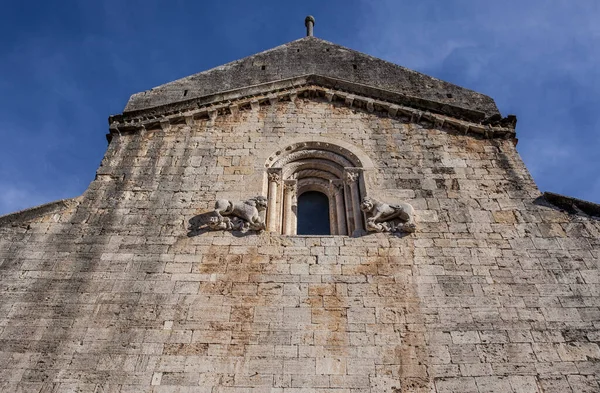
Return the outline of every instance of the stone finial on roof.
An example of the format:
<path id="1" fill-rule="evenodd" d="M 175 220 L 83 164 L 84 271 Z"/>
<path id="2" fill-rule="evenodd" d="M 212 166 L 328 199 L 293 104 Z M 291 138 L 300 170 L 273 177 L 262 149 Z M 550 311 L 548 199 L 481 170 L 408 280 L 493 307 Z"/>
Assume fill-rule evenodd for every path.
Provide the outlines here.
<path id="1" fill-rule="evenodd" d="M 310 15 L 305 18 L 305 25 L 307 29 L 307 36 L 313 36 L 313 29 L 315 22 L 315 20 L 313 16 Z"/>

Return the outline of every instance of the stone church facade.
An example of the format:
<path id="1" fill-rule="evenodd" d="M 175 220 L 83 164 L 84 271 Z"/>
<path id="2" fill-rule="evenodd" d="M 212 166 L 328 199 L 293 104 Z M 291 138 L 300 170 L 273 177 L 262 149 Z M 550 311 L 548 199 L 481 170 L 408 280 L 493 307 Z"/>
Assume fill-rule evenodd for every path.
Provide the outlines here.
<path id="1" fill-rule="evenodd" d="M 516 150 L 515 117 L 502 118 L 491 98 L 310 36 L 217 68 L 133 95 L 122 114 L 111 116 L 108 149 L 95 178 L 83 195 L 0 217 L 0 392 L 377 393 L 600 392 L 600 206 L 538 190 Z M 302 196 L 310 192 L 326 195 L 328 216 L 309 218 L 329 222 L 328 235 L 299 234 Z"/>

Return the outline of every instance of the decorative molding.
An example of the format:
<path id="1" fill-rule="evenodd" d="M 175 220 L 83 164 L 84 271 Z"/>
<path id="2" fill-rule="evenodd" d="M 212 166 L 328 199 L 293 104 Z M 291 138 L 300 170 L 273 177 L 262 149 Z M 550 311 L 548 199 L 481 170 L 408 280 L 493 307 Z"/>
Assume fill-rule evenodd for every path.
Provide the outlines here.
<path id="1" fill-rule="evenodd" d="M 294 101 L 299 96 L 308 99 L 322 100 L 337 105 L 346 105 L 355 109 L 362 109 L 369 113 L 379 113 L 407 122 L 429 127 L 457 130 L 490 138 L 514 138 L 516 119 L 513 115 L 503 119 L 499 116 L 493 119 L 486 119 L 483 113 L 432 101 L 427 101 L 379 89 L 316 75 L 309 75 L 245 88 L 213 95 L 142 110 L 129 112 L 109 117 L 110 130 L 111 134 L 138 132 L 143 127 L 150 129 L 159 127 L 166 131 L 171 130 L 171 125 L 183 123 L 190 125 L 197 119 L 215 119 L 218 114 L 234 114 L 251 109 L 258 110 L 261 105 L 273 105 L 281 101 Z"/>

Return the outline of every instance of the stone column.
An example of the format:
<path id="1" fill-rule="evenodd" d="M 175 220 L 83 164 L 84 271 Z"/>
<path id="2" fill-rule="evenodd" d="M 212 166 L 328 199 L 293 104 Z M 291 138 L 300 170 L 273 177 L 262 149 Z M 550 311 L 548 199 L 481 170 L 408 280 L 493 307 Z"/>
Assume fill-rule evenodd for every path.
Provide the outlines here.
<path id="1" fill-rule="evenodd" d="M 346 211 L 344 199 L 344 185 L 342 180 L 332 180 L 331 183 L 332 192 L 331 193 L 331 198 L 334 202 L 335 207 L 336 225 L 336 229 L 337 235 L 348 235 L 347 228 Z"/>
<path id="2" fill-rule="evenodd" d="M 283 234 L 288 235 L 295 235 L 297 232 L 296 200 L 297 186 L 297 180 L 284 180 L 284 200 L 283 213 L 284 217 L 283 222 Z"/>
<path id="3" fill-rule="evenodd" d="M 362 212 L 360 209 L 360 197 L 359 186 L 360 168 L 345 168 L 344 179 L 345 183 L 349 186 L 351 193 L 352 212 L 354 221 L 353 235 L 355 231 L 364 231 L 362 216 Z"/>
<path id="4" fill-rule="evenodd" d="M 271 232 L 278 232 L 279 221 L 278 219 L 279 215 L 277 210 L 278 188 L 279 183 L 281 178 L 281 168 L 272 168 L 268 170 L 268 198 L 267 221 L 267 230 Z"/>
<path id="5" fill-rule="evenodd" d="M 336 210 L 335 196 L 334 187 L 330 180 L 327 190 L 327 194 L 329 205 L 329 211 L 330 235 L 338 235 L 337 208 Z"/>

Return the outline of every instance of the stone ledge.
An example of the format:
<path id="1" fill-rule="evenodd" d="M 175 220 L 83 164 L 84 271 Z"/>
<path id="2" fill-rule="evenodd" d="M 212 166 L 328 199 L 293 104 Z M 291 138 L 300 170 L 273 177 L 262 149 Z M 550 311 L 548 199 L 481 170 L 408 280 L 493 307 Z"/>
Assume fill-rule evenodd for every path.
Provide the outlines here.
<path id="1" fill-rule="evenodd" d="M 131 133 L 153 128 L 161 128 L 167 132 L 174 124 L 193 124 L 196 119 L 208 119 L 212 121 L 219 115 L 234 115 L 244 110 L 254 110 L 263 105 L 271 105 L 280 101 L 293 101 L 299 97 L 310 98 L 317 98 L 369 112 L 380 112 L 392 117 L 402 118 L 407 122 L 438 128 L 451 128 L 466 134 L 477 134 L 489 138 L 514 138 L 516 119 L 512 116 L 502 120 L 500 116 L 484 119 L 484 113 L 447 105 L 436 106 L 435 102 L 424 103 L 413 97 L 317 75 L 307 75 L 302 77 L 252 86 L 164 106 L 109 116 L 110 131 L 109 142 L 113 134 Z"/>
<path id="2" fill-rule="evenodd" d="M 426 110 L 478 123 L 486 120 L 486 114 L 483 112 L 437 101 L 425 99 L 358 83 L 316 74 L 308 74 L 288 79 L 284 79 L 220 92 L 190 99 L 137 110 L 126 111 L 121 114 L 110 116 L 109 123 L 116 121 L 135 121 L 142 118 L 158 118 L 196 109 L 206 106 L 212 106 L 254 96 L 266 95 L 274 92 L 313 85 L 319 86 L 405 106 L 417 109 Z"/>
<path id="3" fill-rule="evenodd" d="M 78 204 L 78 198 L 71 198 L 69 199 L 64 199 L 48 203 L 1 216 L 0 217 L 0 226 L 17 225 L 40 217 L 46 215 L 57 213 L 65 210 Z"/>
<path id="4" fill-rule="evenodd" d="M 586 201 L 571 197 L 549 192 L 544 192 L 543 195 L 544 199 L 549 203 L 571 214 L 582 214 L 600 219 L 600 205 L 592 202 Z"/>

